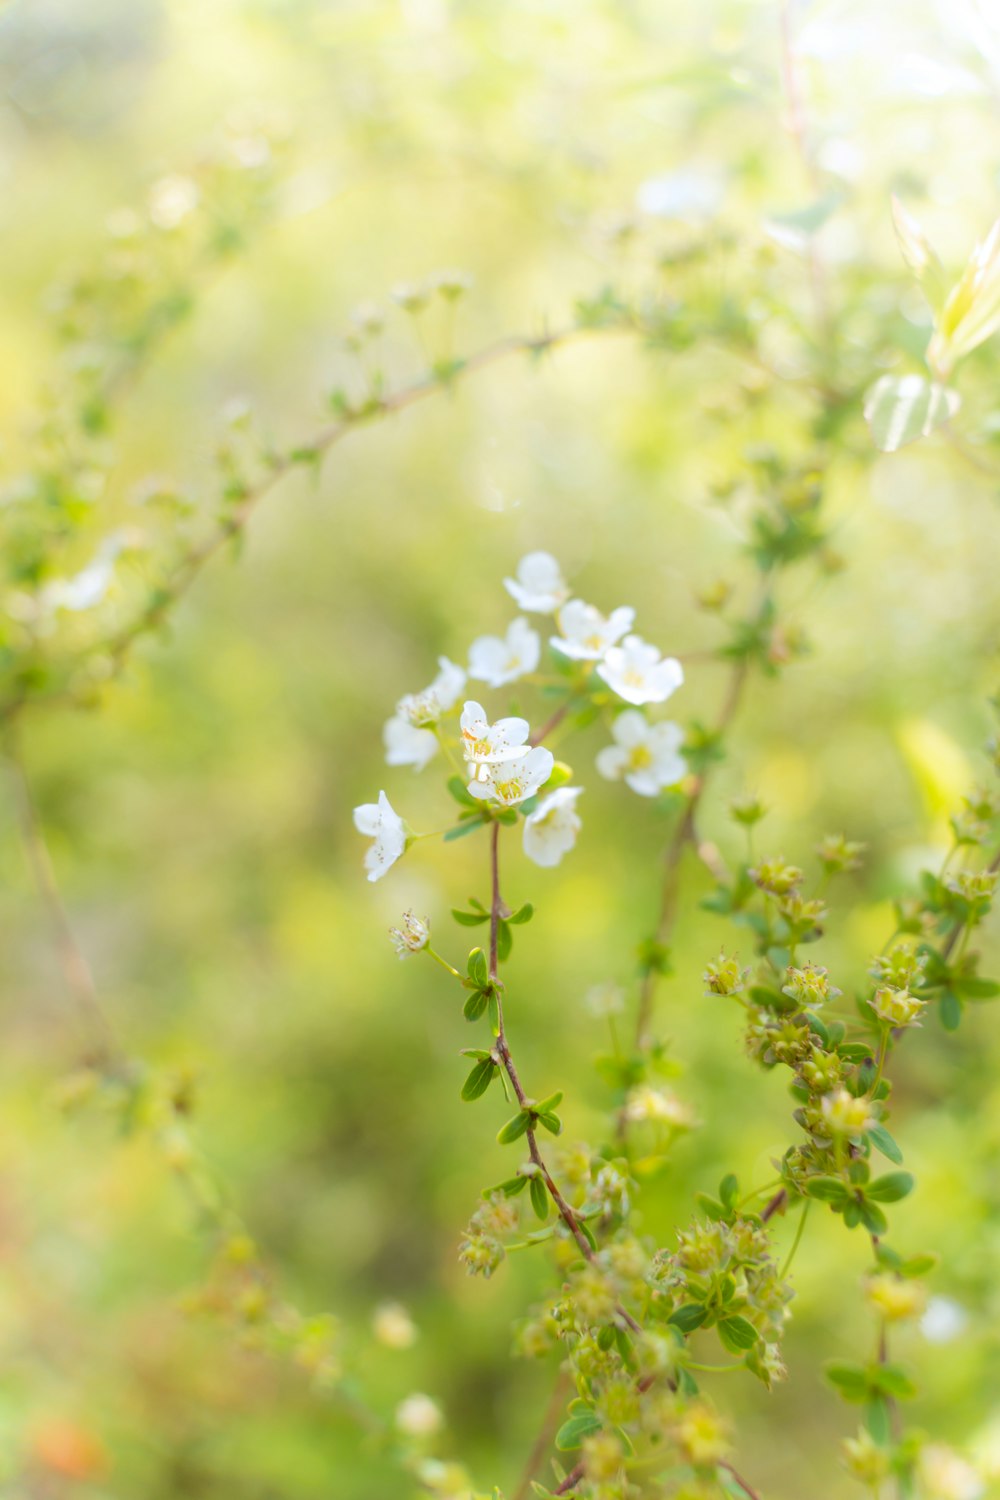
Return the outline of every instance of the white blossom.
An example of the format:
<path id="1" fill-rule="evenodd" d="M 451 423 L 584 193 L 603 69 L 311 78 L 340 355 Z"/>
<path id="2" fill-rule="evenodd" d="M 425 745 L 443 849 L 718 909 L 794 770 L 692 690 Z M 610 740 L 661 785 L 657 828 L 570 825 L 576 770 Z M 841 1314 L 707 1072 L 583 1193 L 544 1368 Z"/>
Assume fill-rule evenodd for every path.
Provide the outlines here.
<path id="1" fill-rule="evenodd" d="M 979 1500 L 985 1493 L 985 1485 L 976 1468 L 952 1449 L 943 1444 L 928 1444 L 920 1450 L 919 1473 L 927 1500 Z"/>
<path id="2" fill-rule="evenodd" d="M 962 1333 L 968 1322 L 968 1315 L 961 1305 L 952 1299 L 940 1296 L 930 1298 L 920 1324 L 921 1333 L 930 1343 L 941 1344 L 952 1341 Z"/>
<path id="3" fill-rule="evenodd" d="M 442 655 L 439 659 L 439 673 L 432 683 L 421 692 L 404 696 L 397 705 L 396 713 L 416 727 L 426 727 L 439 721 L 457 702 L 465 686 L 466 677 L 465 670 Z"/>
<path id="4" fill-rule="evenodd" d="M 531 748 L 525 743 L 531 730 L 528 722 L 522 718 L 512 717 L 500 720 L 494 725 L 489 724 L 482 705 L 472 699 L 464 704 L 460 722 L 463 751 L 466 761 L 472 766 L 474 780 L 487 780 L 492 767 L 527 757 Z"/>
<path id="5" fill-rule="evenodd" d="M 574 845 L 581 826 L 581 820 L 575 809 L 576 801 L 583 789 L 575 787 L 560 787 L 545 796 L 525 820 L 523 832 L 523 846 L 525 854 L 534 862 L 543 867 L 557 866 L 563 857 Z"/>
<path id="6" fill-rule="evenodd" d="M 389 934 L 399 958 L 403 959 L 426 948 L 429 942 L 430 932 L 429 918 L 418 919 L 413 912 L 408 910 L 403 914 L 400 927 L 389 928 Z"/>
<path id="7" fill-rule="evenodd" d="M 613 610 L 610 616 L 605 617 L 596 608 L 579 599 L 572 599 L 560 610 L 556 619 L 562 636 L 552 637 L 550 644 L 562 654 L 573 659 L 598 661 L 630 629 L 634 621 L 635 609 L 623 606 Z"/>
<path id="8" fill-rule="evenodd" d="M 534 670 L 538 665 L 540 654 L 540 637 L 523 617 L 518 617 L 510 624 L 504 637 L 486 636 L 477 638 L 470 647 L 468 673 L 471 678 L 482 681 L 495 688 L 505 685 Z"/>
<path id="9" fill-rule="evenodd" d="M 564 581 L 557 561 L 549 552 L 535 551 L 524 556 L 518 565 L 515 578 L 504 579 L 504 586 L 521 609 L 530 612 L 549 614 L 558 610 L 569 599 L 569 590 Z"/>
<path id="10" fill-rule="evenodd" d="M 428 729 L 415 727 L 409 719 L 398 713 L 384 723 L 383 738 L 386 763 L 391 766 L 412 765 L 415 770 L 421 770 L 431 760 L 438 750 L 438 741 L 433 732 Z"/>
<path id="11" fill-rule="evenodd" d="M 175 229 L 198 206 L 200 195 L 197 184 L 190 178 L 172 174 L 159 179 L 151 188 L 148 207 L 150 219 L 157 228 L 165 230 Z"/>
<path id="12" fill-rule="evenodd" d="M 551 752 L 544 746 L 529 748 L 523 757 L 513 761 L 507 760 L 489 765 L 486 769 L 485 779 L 475 779 L 468 784 L 468 791 L 477 800 L 497 802 L 506 807 L 515 806 L 535 794 L 545 784 L 552 772 L 554 760 Z"/>
<path id="13" fill-rule="evenodd" d="M 647 643 L 635 635 L 628 635 L 621 646 L 614 646 L 608 650 L 602 663 L 597 668 L 598 675 L 621 697 L 633 704 L 663 703 L 684 682 L 683 670 L 679 661 L 674 658 L 662 658 L 657 648 Z"/>
<path id="14" fill-rule="evenodd" d="M 384 1303 L 376 1308 L 373 1320 L 373 1331 L 377 1340 L 386 1347 L 399 1350 L 412 1347 L 418 1336 L 417 1329 L 408 1311 L 401 1303 Z"/>
<path id="15" fill-rule="evenodd" d="M 392 807 L 384 791 L 380 791 L 378 803 L 361 805 L 355 808 L 353 816 L 355 826 L 359 832 L 373 840 L 371 847 L 366 851 L 364 862 L 369 881 L 379 880 L 403 854 L 407 844 L 406 825 Z"/>
<path id="16" fill-rule="evenodd" d="M 673 1092 L 647 1085 L 641 1085 L 631 1089 L 626 1099 L 625 1112 L 627 1119 L 638 1123 L 645 1122 L 665 1124 L 678 1129 L 689 1129 L 695 1121 L 690 1108 Z"/>
<path id="17" fill-rule="evenodd" d="M 650 724 L 641 712 L 630 708 L 615 717 L 611 731 L 615 743 L 600 750 L 596 758 L 597 769 L 601 775 L 610 780 L 623 779 L 630 788 L 642 796 L 656 797 L 663 788 L 676 784 L 687 771 L 686 762 L 678 752 L 684 736 L 681 727 L 671 722 Z"/>
<path id="18" fill-rule="evenodd" d="M 424 1437 L 433 1435 L 440 1430 L 443 1424 L 443 1417 L 439 1407 L 429 1396 L 419 1393 L 414 1393 L 405 1398 L 396 1409 L 395 1417 L 396 1425 L 402 1432 L 411 1437 Z"/>

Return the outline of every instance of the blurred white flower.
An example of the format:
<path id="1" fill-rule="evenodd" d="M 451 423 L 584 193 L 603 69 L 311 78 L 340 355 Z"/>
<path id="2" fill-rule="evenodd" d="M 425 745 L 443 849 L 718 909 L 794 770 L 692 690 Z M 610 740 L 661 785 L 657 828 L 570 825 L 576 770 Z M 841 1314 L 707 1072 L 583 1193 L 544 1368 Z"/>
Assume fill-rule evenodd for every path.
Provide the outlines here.
<path id="1" fill-rule="evenodd" d="M 930 1299 L 920 1323 L 920 1329 L 926 1339 L 931 1343 L 940 1344 L 952 1341 L 962 1333 L 968 1322 L 968 1316 L 964 1308 L 954 1300 L 943 1296 L 937 1296 Z"/>
<path id="2" fill-rule="evenodd" d="M 191 178 L 170 173 L 152 185 L 149 197 L 148 210 L 150 219 L 157 228 L 168 230 L 178 227 L 198 206 L 200 196 L 198 186 Z"/>
<path id="3" fill-rule="evenodd" d="M 433 1435 L 439 1431 L 443 1425 L 443 1417 L 439 1407 L 429 1396 L 419 1393 L 414 1393 L 404 1399 L 396 1409 L 395 1418 L 397 1427 L 405 1434 L 412 1437 L 425 1437 Z"/>
<path id="4" fill-rule="evenodd" d="M 375 1312 L 373 1320 L 373 1329 L 376 1339 L 386 1347 L 398 1350 L 407 1349 L 416 1342 L 418 1335 L 417 1329 L 407 1309 L 401 1304 L 393 1302 L 380 1305 Z"/>
<path id="5" fill-rule="evenodd" d="M 468 784 L 468 792 L 478 800 L 496 802 L 506 807 L 515 806 L 533 795 L 541 788 L 551 775 L 554 763 L 552 753 L 543 746 L 529 748 L 523 758 L 491 764 L 486 769 L 485 779 L 475 779 Z"/>
<path id="6" fill-rule="evenodd" d="M 422 950 L 427 947 L 430 935 L 430 918 L 418 919 L 413 912 L 408 910 L 403 914 L 400 927 L 389 928 L 389 934 L 399 958 L 403 959 Z"/>
<path id="7" fill-rule="evenodd" d="M 370 881 L 375 881 L 382 877 L 388 870 L 404 853 L 407 841 L 405 824 L 392 807 L 384 791 L 380 791 L 378 803 L 360 805 L 354 809 L 353 817 L 355 826 L 359 832 L 373 840 L 372 844 L 365 854 L 364 863 Z"/>
<path id="8" fill-rule="evenodd" d="M 725 188 L 724 180 L 718 172 L 701 170 L 685 170 L 643 181 L 636 192 L 636 205 L 642 213 L 669 219 L 688 220 L 706 219 L 712 217 L 722 205 Z"/>
<path id="9" fill-rule="evenodd" d="M 650 724 L 640 711 L 629 709 L 615 717 L 611 730 L 615 743 L 600 750 L 596 758 L 597 769 L 601 775 L 610 780 L 623 779 L 629 787 L 640 795 L 654 797 L 664 788 L 676 784 L 687 771 L 686 762 L 678 752 L 684 736 L 682 728 L 671 722 Z"/>
<path id="10" fill-rule="evenodd" d="M 592 1015 L 599 1018 L 623 1013 L 625 1006 L 625 993 L 621 986 L 611 982 L 605 982 L 592 987 L 585 996 L 585 1004 Z"/>
<path id="11" fill-rule="evenodd" d="M 919 1461 L 919 1473 L 923 1486 L 922 1494 L 929 1500 L 979 1500 L 985 1493 L 985 1484 L 974 1466 L 946 1445 L 934 1443 L 922 1448 Z"/>
<path id="12" fill-rule="evenodd" d="M 666 1124 L 678 1129 L 690 1128 L 694 1122 L 694 1117 L 689 1107 L 672 1092 L 647 1085 L 640 1085 L 629 1091 L 625 1106 L 626 1117 L 635 1123 L 648 1122 Z"/>
<path id="13" fill-rule="evenodd" d="M 622 646 L 614 646 L 608 650 L 603 661 L 597 668 L 598 675 L 623 699 L 636 705 L 665 702 L 684 681 L 683 670 L 679 661 L 674 658 L 661 658 L 659 651 L 636 635 L 628 635 Z"/>
<path id="14" fill-rule="evenodd" d="M 494 725 L 489 724 L 482 705 L 472 699 L 464 704 L 460 724 L 464 757 L 473 769 L 473 777 L 477 780 L 487 780 L 492 767 L 527 757 L 531 748 L 526 743 L 531 727 L 523 718 L 511 717 L 500 720 Z"/>
<path id="15" fill-rule="evenodd" d="M 470 678 L 486 682 L 489 686 L 499 687 L 516 680 L 537 667 L 540 655 L 540 637 L 523 617 L 517 617 L 508 627 L 505 637 L 485 636 L 477 638 L 470 647 L 468 673 Z"/>
<path id="16" fill-rule="evenodd" d="M 562 858 L 574 845 L 581 826 L 581 820 L 574 808 L 583 788 L 561 787 L 548 794 L 526 818 L 523 831 L 523 846 L 525 854 L 541 867 L 553 867 L 559 864 Z"/>
<path id="17" fill-rule="evenodd" d="M 559 609 L 569 598 L 569 590 L 564 581 L 557 561 L 549 552 L 537 551 L 525 555 L 518 565 L 515 578 L 504 579 L 504 586 L 521 609 L 530 612 L 549 614 Z"/>
<path id="18" fill-rule="evenodd" d="M 400 714 L 394 714 L 392 718 L 386 720 L 382 730 L 382 742 L 385 747 L 385 762 L 387 766 L 412 766 L 415 771 L 422 771 L 427 762 L 437 754 L 438 744 L 436 736 L 428 729 L 418 729 Z"/>
<path id="19" fill-rule="evenodd" d="M 463 669 L 444 655 L 439 660 L 439 673 L 430 686 L 418 693 L 404 696 L 397 704 L 396 714 L 403 717 L 416 727 L 425 727 L 435 723 L 456 704 L 465 686 L 466 675 Z"/>
<path id="20" fill-rule="evenodd" d="M 560 609 L 556 620 L 562 635 L 551 639 L 552 647 L 571 659 L 599 661 L 631 627 L 634 621 L 635 610 L 629 607 L 618 607 L 606 618 L 595 607 L 577 599 L 573 599 Z"/>

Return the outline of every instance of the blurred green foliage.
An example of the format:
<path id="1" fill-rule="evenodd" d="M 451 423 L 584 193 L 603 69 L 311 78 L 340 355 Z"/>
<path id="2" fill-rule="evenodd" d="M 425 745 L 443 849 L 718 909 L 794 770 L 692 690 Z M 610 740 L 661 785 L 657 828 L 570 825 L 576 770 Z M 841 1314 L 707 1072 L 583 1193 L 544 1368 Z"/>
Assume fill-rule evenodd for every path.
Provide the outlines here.
<path id="1" fill-rule="evenodd" d="M 1 404 L 11 474 L 36 444 L 39 395 L 56 361 L 46 288 L 105 255 L 107 216 L 145 201 L 151 182 L 193 169 L 234 111 L 260 107 L 290 125 L 267 210 L 185 283 L 189 295 L 120 395 L 106 486 L 66 546 L 80 568 L 149 474 L 166 475 L 212 514 L 221 407 L 241 395 L 281 445 L 323 428 L 332 390 L 358 400 L 365 378 L 345 341 L 354 308 L 455 265 L 474 278 L 454 317 L 415 334 L 397 311 L 376 357 L 392 390 L 494 337 L 564 325 L 578 299 L 685 291 L 666 349 L 609 333 L 533 361 L 500 362 L 435 399 L 351 436 L 317 474 L 293 474 L 255 515 L 236 563 L 222 555 L 90 711 L 56 705 L 25 716 L 21 737 L 64 899 L 124 1048 L 191 1093 L 194 1137 L 291 1302 L 341 1320 L 344 1356 L 387 1412 L 412 1390 L 433 1392 L 477 1481 L 513 1491 L 551 1389 L 551 1370 L 509 1359 L 510 1325 L 548 1285 L 543 1258 L 512 1257 L 488 1284 L 464 1277 L 456 1245 L 481 1183 L 503 1173 L 499 1095 L 482 1132 L 467 1125 L 459 1005 L 429 965 L 398 966 L 384 930 L 408 906 L 436 921 L 486 884 L 478 840 L 427 850 L 373 890 L 364 883 L 350 812 L 391 774 L 404 802 L 409 772 L 384 773 L 376 758 L 382 722 L 396 700 L 509 616 L 498 582 L 526 550 L 548 547 L 587 598 L 635 604 L 653 639 L 684 655 L 718 647 L 720 629 L 697 595 L 741 571 L 742 515 L 719 497 L 763 448 L 806 462 L 818 435 L 802 387 L 801 341 L 820 336 L 799 216 L 818 201 L 787 128 L 778 7 L 725 0 L 656 4 L 128 0 L 13 2 L 0 11 L 0 152 L 4 161 Z M 893 237 L 889 193 L 913 205 L 955 275 L 997 211 L 999 34 L 987 8 L 822 3 L 796 18 L 813 156 L 831 212 L 819 229 L 846 389 L 825 496 L 831 545 L 845 565 L 783 584 L 782 620 L 805 631 L 812 649 L 775 680 L 757 678 L 702 816 L 702 834 L 739 858 L 745 837 L 724 812 L 731 796 L 757 792 L 770 810 L 757 838 L 801 862 L 827 832 L 865 840 L 866 865 L 846 883 L 821 962 L 858 976 L 891 927 L 889 901 L 946 847 L 945 814 L 984 769 L 998 625 L 996 350 L 976 351 L 965 402 L 975 450 L 939 437 L 873 461 L 860 396 L 880 374 L 915 367 L 930 329 Z M 4 939 L 1 1471 L 10 1496 L 368 1497 L 405 1493 L 407 1481 L 295 1361 L 272 1360 L 193 1304 L 213 1275 L 194 1210 L 171 1177 L 169 1138 L 125 1137 L 93 1111 L 67 1117 L 56 1098 L 82 1042 L 17 838 L 11 796 L 1 848 Z M 910 1329 L 899 1342 L 922 1387 L 914 1417 L 942 1438 L 1000 1451 L 996 1012 L 983 1005 L 952 1035 L 931 1021 L 900 1055 L 894 1124 L 921 1189 L 897 1211 L 912 1244 L 942 1252 L 931 1290 L 964 1309 L 965 1330 L 943 1350 Z M 652 917 L 664 822 L 619 788 L 592 786 L 575 857 L 555 873 L 512 865 L 509 898 L 537 904 L 511 961 L 519 1050 L 543 1093 L 565 1086 L 568 1138 L 591 1131 L 609 1098 L 589 1059 L 607 1040 L 583 999 L 595 983 L 632 983 Z M 641 1227 L 665 1244 L 724 1169 L 764 1182 L 787 1139 L 788 1092 L 744 1058 L 738 1020 L 701 998 L 700 971 L 729 933 L 699 905 L 711 882 L 691 861 L 660 1015 L 701 1127 L 682 1142 Z M 836 1463 L 844 1412 L 818 1379 L 822 1361 L 846 1356 L 867 1325 L 859 1289 L 866 1249 L 817 1214 L 798 1265 L 785 1386 L 716 1393 L 738 1429 L 741 1466 L 775 1500 L 855 1491 Z M 762 401 L 754 362 L 698 329 L 746 321 L 788 383 Z M 376 1307 L 397 1300 L 411 1310 L 420 1338 L 400 1351 L 369 1338 Z M 724 669 L 691 662 L 684 715 L 713 717 Z M 685 261 L 708 221 L 710 248 Z"/>

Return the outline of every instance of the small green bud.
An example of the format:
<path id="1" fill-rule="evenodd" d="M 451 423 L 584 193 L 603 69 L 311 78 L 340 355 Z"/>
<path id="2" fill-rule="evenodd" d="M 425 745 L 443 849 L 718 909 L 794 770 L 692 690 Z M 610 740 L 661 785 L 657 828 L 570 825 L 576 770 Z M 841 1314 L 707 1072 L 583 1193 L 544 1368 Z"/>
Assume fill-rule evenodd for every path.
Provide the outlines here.
<path id="1" fill-rule="evenodd" d="M 758 887 L 775 896 L 785 896 L 794 890 L 804 878 L 802 870 L 786 863 L 783 856 L 776 856 L 760 862 L 749 871 L 750 877 Z"/>

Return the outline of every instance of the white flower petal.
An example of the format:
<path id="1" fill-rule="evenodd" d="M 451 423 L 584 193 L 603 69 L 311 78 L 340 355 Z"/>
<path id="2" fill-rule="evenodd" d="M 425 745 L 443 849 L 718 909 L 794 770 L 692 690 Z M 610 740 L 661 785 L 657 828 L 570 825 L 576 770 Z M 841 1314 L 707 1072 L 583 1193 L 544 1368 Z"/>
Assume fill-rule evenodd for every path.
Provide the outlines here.
<path id="1" fill-rule="evenodd" d="M 409 719 L 397 713 L 385 723 L 383 730 L 386 763 L 391 766 L 411 765 L 417 770 L 421 769 L 437 754 L 438 742 L 434 734 L 428 729 L 415 727 Z"/>
<path id="2" fill-rule="evenodd" d="M 561 787 L 548 794 L 526 818 L 523 831 L 523 845 L 525 854 L 541 867 L 553 867 L 559 864 L 562 858 L 574 845 L 582 823 L 574 808 L 583 788 Z"/>
<path id="3" fill-rule="evenodd" d="M 617 608 L 606 618 L 594 607 L 579 599 L 572 599 L 560 610 L 557 619 L 561 635 L 550 640 L 552 647 L 572 659 L 598 661 L 629 630 L 634 620 L 634 609 L 624 606 Z"/>
<path id="4" fill-rule="evenodd" d="M 548 614 L 556 611 L 569 598 L 569 591 L 565 584 L 557 560 L 550 554 L 543 551 L 535 551 L 522 558 L 518 566 L 516 579 L 505 578 L 504 585 L 521 609 L 531 612 Z"/>

